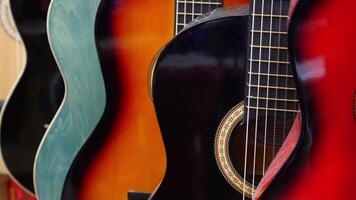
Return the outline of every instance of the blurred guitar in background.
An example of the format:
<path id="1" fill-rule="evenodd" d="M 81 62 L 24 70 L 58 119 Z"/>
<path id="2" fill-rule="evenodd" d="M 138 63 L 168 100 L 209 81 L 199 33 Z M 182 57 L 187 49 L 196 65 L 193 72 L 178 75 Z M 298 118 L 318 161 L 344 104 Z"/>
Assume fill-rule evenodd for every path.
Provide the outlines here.
<path id="1" fill-rule="evenodd" d="M 355 185 L 356 175 L 356 83 L 355 77 L 356 73 L 355 61 L 356 27 L 355 21 L 356 17 L 356 3 L 352 0 L 299 0 L 290 24 L 289 35 L 292 65 L 297 84 L 302 114 L 302 131 L 296 147 L 286 164 L 260 199 L 287 200 L 310 200 L 321 199 L 325 200 L 344 199 L 351 200 L 356 199 Z"/>
<path id="2" fill-rule="evenodd" d="M 0 60 L 0 102 L 6 99 L 20 74 L 25 63 L 25 56 L 26 56 L 24 47 L 20 37 L 14 24 L 8 0 L 1 0 L 0 3 Z M 36 199 L 26 192 L 7 176 L 8 173 L 4 163 L 3 164 L 3 159 L 0 159 L 0 199 L 9 200 L 34 200 Z"/>
<path id="3" fill-rule="evenodd" d="M 3 102 L 7 97 L 16 81 L 17 78 L 20 74 L 22 67 L 23 69 L 25 58 L 25 50 L 23 44 L 13 21 L 9 4 L 9 0 L 1 0 L 0 3 L 0 66 L 0 111 L 3 104 Z M 6 174 L 7 171 L 2 159 L 0 159 L 0 174 Z"/>
<path id="4" fill-rule="evenodd" d="M 59 106 L 63 97 L 63 84 L 61 76 L 54 59 L 47 39 L 46 22 L 47 12 L 50 0 L 36 0 L 32 1 L 22 0 L 10 0 L 11 10 L 15 23 L 26 49 L 26 64 L 12 91 L 10 96 L 6 99 L 0 121 L 1 153 L 11 177 L 17 184 L 30 193 L 34 194 L 33 177 L 33 169 L 34 161 L 37 149 L 47 128 Z"/>
<path id="5" fill-rule="evenodd" d="M 8 190 L 8 199 L 5 200 L 36 200 L 36 198 L 26 192 L 12 180 L 10 179 L 7 184 Z"/>

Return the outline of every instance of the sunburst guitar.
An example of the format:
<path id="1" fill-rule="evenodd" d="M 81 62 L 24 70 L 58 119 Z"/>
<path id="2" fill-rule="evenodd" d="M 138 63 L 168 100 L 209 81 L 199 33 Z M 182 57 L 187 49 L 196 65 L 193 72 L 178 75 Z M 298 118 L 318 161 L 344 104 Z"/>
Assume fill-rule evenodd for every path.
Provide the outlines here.
<path id="1" fill-rule="evenodd" d="M 102 0 L 96 19 L 96 39 L 106 90 L 106 108 L 99 124 L 93 134 L 76 159 L 67 178 L 63 199 L 81 199 L 85 200 L 98 199 L 126 199 L 137 192 L 152 193 L 159 184 L 164 175 L 166 167 L 166 158 L 165 151 L 152 102 L 149 95 L 147 79 L 152 61 L 159 50 L 163 46 L 195 18 L 219 7 L 228 6 L 244 2 L 235 0 L 226 1 L 214 0 L 193 1 L 163 0 Z"/>
<path id="2" fill-rule="evenodd" d="M 211 17 L 202 20 L 179 34 L 162 49 L 156 61 L 152 79 L 152 96 L 167 153 L 167 168 L 165 176 L 160 186 L 151 198 L 152 200 L 171 199 L 196 199 L 213 200 L 253 199 L 258 193 L 260 183 L 270 182 L 276 173 L 271 173 L 279 170 L 281 165 L 269 165 L 276 159 L 283 164 L 286 156 L 278 156 L 281 148 L 288 155 L 292 153 L 289 147 L 287 152 L 283 146 L 290 136 L 290 132 L 299 110 L 298 96 L 290 63 L 288 49 L 288 28 L 290 0 L 253 0 L 249 8 L 234 8 L 216 11 Z M 292 140 L 291 145 L 295 145 Z"/>
<path id="3" fill-rule="evenodd" d="M 1 142 L 1 153 L 7 168 L 12 178 L 25 190 L 34 195 L 33 176 L 33 168 L 36 152 L 41 140 L 59 105 L 63 96 L 63 84 L 61 76 L 51 52 L 47 37 L 46 24 L 46 18 L 49 0 L 37 0 L 33 1 L 15 0 L 10 0 L 11 9 L 13 18 L 26 50 L 26 63 L 16 84 L 9 97 L 5 102 L 3 112 L 1 116 L 1 126 L 0 130 Z"/>

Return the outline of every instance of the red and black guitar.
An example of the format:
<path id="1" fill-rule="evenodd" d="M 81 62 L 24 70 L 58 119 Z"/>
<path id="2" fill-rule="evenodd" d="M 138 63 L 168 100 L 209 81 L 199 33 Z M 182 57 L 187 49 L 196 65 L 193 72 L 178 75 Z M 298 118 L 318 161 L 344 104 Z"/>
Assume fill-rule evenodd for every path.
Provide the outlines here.
<path id="1" fill-rule="evenodd" d="M 356 71 L 354 57 L 356 53 L 355 47 L 356 41 L 355 36 L 356 32 L 355 15 L 356 3 L 350 0 L 300 0 L 291 21 L 289 35 L 291 55 L 300 98 L 300 102 L 302 113 L 302 131 L 296 148 L 286 164 L 282 169 L 277 177 L 264 194 L 262 199 L 301 200 L 310 200 L 321 199 L 325 200 L 344 199 L 356 199 L 355 187 L 356 171 L 356 103 L 355 99 L 356 85 Z"/>

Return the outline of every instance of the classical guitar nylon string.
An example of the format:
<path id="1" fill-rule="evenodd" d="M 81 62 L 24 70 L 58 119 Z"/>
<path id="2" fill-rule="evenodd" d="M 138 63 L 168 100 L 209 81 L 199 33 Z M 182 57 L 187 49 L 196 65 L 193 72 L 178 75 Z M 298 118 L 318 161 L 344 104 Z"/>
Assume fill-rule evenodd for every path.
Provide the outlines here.
<path id="1" fill-rule="evenodd" d="M 254 138 L 253 160 L 253 166 L 252 183 L 252 187 L 255 188 L 255 179 L 256 161 L 257 139 L 258 129 L 259 106 L 260 86 L 260 77 L 261 69 L 262 61 L 261 63 L 262 54 L 262 50 L 261 45 L 262 47 L 263 33 L 262 33 L 264 22 L 264 10 L 265 2 L 266 1 L 262 0 L 261 16 L 260 31 L 261 31 L 259 35 L 260 35 L 260 39 L 259 43 L 260 43 L 259 51 L 258 70 L 257 90 L 256 107 L 255 121 Z M 254 30 L 254 25 L 254 24 L 251 25 L 253 26 L 252 29 Z M 254 34 L 254 31 L 251 32 Z M 254 57 L 250 58 L 253 59 L 253 58 Z"/>
<path id="2" fill-rule="evenodd" d="M 276 134 L 277 116 L 277 111 L 275 110 L 273 114 L 274 115 L 273 118 L 274 121 L 273 126 L 273 136 L 272 157 L 276 156 L 275 155 L 275 144 Z M 277 107 L 278 95 L 278 90 L 277 88 L 275 95 L 275 99 L 276 99 L 274 103 L 275 107 Z M 280 58 L 280 50 L 278 47 L 277 51 L 277 55 L 278 61 Z M 276 69 L 277 75 L 279 72 L 279 63 L 276 63 Z M 282 1 L 280 1 L 279 10 L 281 14 L 282 8 Z M 276 83 L 278 86 L 279 82 L 279 76 L 277 76 L 276 79 Z M 280 35 L 278 35 L 278 44 L 280 44 Z M 279 26 L 281 25 L 281 17 L 279 20 Z M 279 31 L 281 31 L 280 27 L 279 27 Z"/>
<path id="3" fill-rule="evenodd" d="M 246 188 L 246 179 L 247 161 L 247 156 L 248 146 L 249 134 L 248 136 L 249 129 L 249 125 L 250 111 L 249 106 L 250 108 L 251 99 L 249 98 L 247 98 L 248 103 L 247 104 L 247 109 L 246 126 L 245 145 L 244 164 L 244 173 L 243 182 L 244 180 L 243 187 L 243 200 L 245 200 L 245 196 L 246 196 L 245 192 Z M 252 33 L 252 27 L 251 29 L 251 45 L 254 44 L 254 36 Z M 252 63 L 253 62 L 249 61 L 249 69 L 250 73 L 252 69 Z M 252 2 L 253 6 L 252 13 L 255 13 L 255 3 L 254 1 Z M 250 48 L 250 58 L 252 58 L 253 54 L 253 50 L 254 49 Z M 248 87 L 248 96 L 251 96 L 251 87 Z M 252 75 L 253 74 L 249 73 L 249 84 L 251 84 L 251 81 Z M 255 18 L 254 14 L 253 16 L 252 14 L 252 23 L 250 24 L 254 24 Z"/>
<path id="4" fill-rule="evenodd" d="M 266 99 L 265 108 L 266 106 L 265 115 L 264 139 L 263 158 L 263 164 L 262 169 L 263 177 L 265 173 L 266 161 L 266 143 L 268 124 L 268 116 L 269 98 L 269 88 L 270 84 L 271 62 L 268 62 L 268 67 L 267 84 L 267 88 Z M 274 2 L 275 1 L 271 0 L 270 20 L 269 33 L 269 37 L 268 56 L 268 60 L 271 60 L 271 54 L 272 36 L 273 22 L 273 18 L 272 16 L 274 12 Z"/>

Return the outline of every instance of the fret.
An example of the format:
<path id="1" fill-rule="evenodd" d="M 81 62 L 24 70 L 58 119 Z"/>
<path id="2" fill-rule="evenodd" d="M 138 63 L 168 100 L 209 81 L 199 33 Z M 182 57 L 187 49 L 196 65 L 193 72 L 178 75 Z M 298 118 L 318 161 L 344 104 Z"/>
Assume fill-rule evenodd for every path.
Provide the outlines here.
<path id="1" fill-rule="evenodd" d="M 251 48 L 255 48 L 260 49 L 260 48 L 265 49 L 269 49 L 284 50 L 288 50 L 288 47 L 278 46 L 269 46 L 265 45 L 267 46 L 255 45 L 250 45 Z"/>
<path id="2" fill-rule="evenodd" d="M 294 77 L 293 75 L 285 74 L 272 74 L 266 73 L 250 72 L 246 72 L 249 74 L 253 75 L 268 76 L 275 77 L 290 78 L 294 78 Z"/>
<path id="3" fill-rule="evenodd" d="M 285 61 L 271 60 L 263 60 L 253 59 L 249 59 L 250 62 L 255 62 L 260 63 L 258 62 L 265 63 L 269 63 L 280 64 L 284 64 L 289 65 L 290 63 L 289 61 Z"/>
<path id="4" fill-rule="evenodd" d="M 251 69 L 249 68 L 247 69 L 249 73 L 250 72 L 267 74 L 276 74 L 289 75 L 293 75 L 293 72 L 290 66 L 290 65 L 285 64 L 263 63 L 253 62 L 255 63 L 251 63 Z M 274 76 L 269 76 L 272 77 Z"/>
<path id="5" fill-rule="evenodd" d="M 283 15 L 269 14 L 262 14 L 254 13 L 250 15 L 257 17 L 261 17 L 276 18 L 284 18 L 288 19 L 291 18 L 287 15 Z"/>
<path id="6" fill-rule="evenodd" d="M 251 106 L 247 106 L 245 107 L 249 109 L 260 110 L 274 111 L 281 112 L 288 112 L 297 113 L 301 111 L 298 109 L 287 109 L 271 108 L 259 107 Z"/>
<path id="7" fill-rule="evenodd" d="M 268 46 L 277 46 L 288 47 L 288 35 L 284 34 L 268 34 L 255 31 L 256 32 L 250 31 L 250 36 L 253 36 L 254 38 L 253 44 L 251 40 L 251 45 Z"/>
<path id="8" fill-rule="evenodd" d="M 253 50 L 252 59 L 259 60 L 274 60 L 285 61 L 285 62 L 289 61 L 289 55 L 288 50 L 273 49 L 263 48 L 265 49 L 258 48 L 254 48 L 253 47 L 252 52 Z M 279 64 L 281 64 L 280 62 Z"/>
<path id="9" fill-rule="evenodd" d="M 272 89 L 287 90 L 291 90 L 296 91 L 296 88 L 288 87 L 274 86 L 258 85 L 251 84 L 247 84 L 247 86 L 251 87 L 260 88 Z"/>
<path id="10" fill-rule="evenodd" d="M 202 13 L 198 13 L 186 12 L 179 12 L 176 14 L 181 15 L 190 15 L 195 17 L 193 18 L 203 15 Z"/>
<path id="11" fill-rule="evenodd" d="M 251 28 L 250 29 L 257 30 L 261 30 L 270 31 L 268 30 L 275 31 L 281 31 L 286 32 L 288 29 L 288 18 L 267 17 L 263 17 L 266 15 L 262 14 L 260 15 L 262 16 L 255 16 L 254 19 L 254 25 L 249 27 Z"/>
<path id="12" fill-rule="evenodd" d="M 271 95 L 276 96 L 279 90 L 280 91 L 284 91 L 286 90 L 291 91 L 291 95 L 294 96 L 296 91 L 295 86 L 296 88 L 294 79 L 292 75 L 288 75 L 272 76 L 268 76 L 267 74 L 263 75 L 265 76 L 257 75 L 259 73 L 253 74 L 249 73 L 247 79 L 248 80 L 246 84 L 246 86 L 250 88 L 251 92 L 250 96 L 258 96 L 265 97 L 268 95 L 265 95 L 268 91 Z M 257 87 L 260 92 L 259 93 L 258 95 L 257 91 Z M 281 94 L 283 98 L 285 98 L 283 94 Z"/>
<path id="13" fill-rule="evenodd" d="M 177 23 L 178 26 L 186 26 L 188 24 L 181 23 Z"/>
<path id="14" fill-rule="evenodd" d="M 282 98 L 284 99 L 279 98 L 263 97 L 247 96 L 247 98 L 254 99 L 260 99 L 268 101 L 276 101 L 289 102 L 293 102 L 297 103 L 300 101 L 296 99 L 288 99 Z"/>
<path id="15" fill-rule="evenodd" d="M 270 86 L 267 88 L 272 89 L 283 89 L 281 88 L 274 88 L 276 87 L 280 87 L 295 88 L 295 84 L 294 79 L 290 78 L 273 77 L 267 76 L 257 76 L 253 75 L 255 76 L 251 76 L 251 81 L 250 79 L 249 84 L 253 85 L 266 86 Z M 249 76 L 248 78 L 250 78 Z M 260 88 L 262 88 L 261 86 Z M 265 88 L 264 86 L 263 88 Z"/>
<path id="16" fill-rule="evenodd" d="M 187 3 L 193 4 L 208 5 L 215 5 L 219 6 L 223 4 L 220 2 L 212 2 L 196 1 L 183 1 L 179 0 L 176 2 L 180 3 L 184 3 L 182 4 Z"/>
<path id="17" fill-rule="evenodd" d="M 280 31 L 274 31 L 260 30 L 251 30 L 251 32 L 256 33 L 272 34 L 287 35 L 288 34 L 288 32 Z"/>
<path id="18" fill-rule="evenodd" d="M 249 101 L 249 106 L 263 108 L 267 108 L 284 109 L 297 109 L 298 107 L 298 100 L 297 102 L 291 101 L 272 101 L 264 99 L 259 97 L 254 97 L 256 98 L 247 98 L 250 102 Z M 269 97 L 264 97 L 267 98 Z M 295 100 L 294 98 L 293 100 Z"/>
<path id="19" fill-rule="evenodd" d="M 296 96 L 297 91 L 295 90 L 291 90 L 277 89 L 262 87 L 256 88 L 258 87 L 250 87 L 249 90 L 250 94 L 245 95 L 248 96 L 263 97 L 267 98 L 271 97 L 281 99 L 286 99 L 284 98 L 291 99 L 297 99 Z"/>

